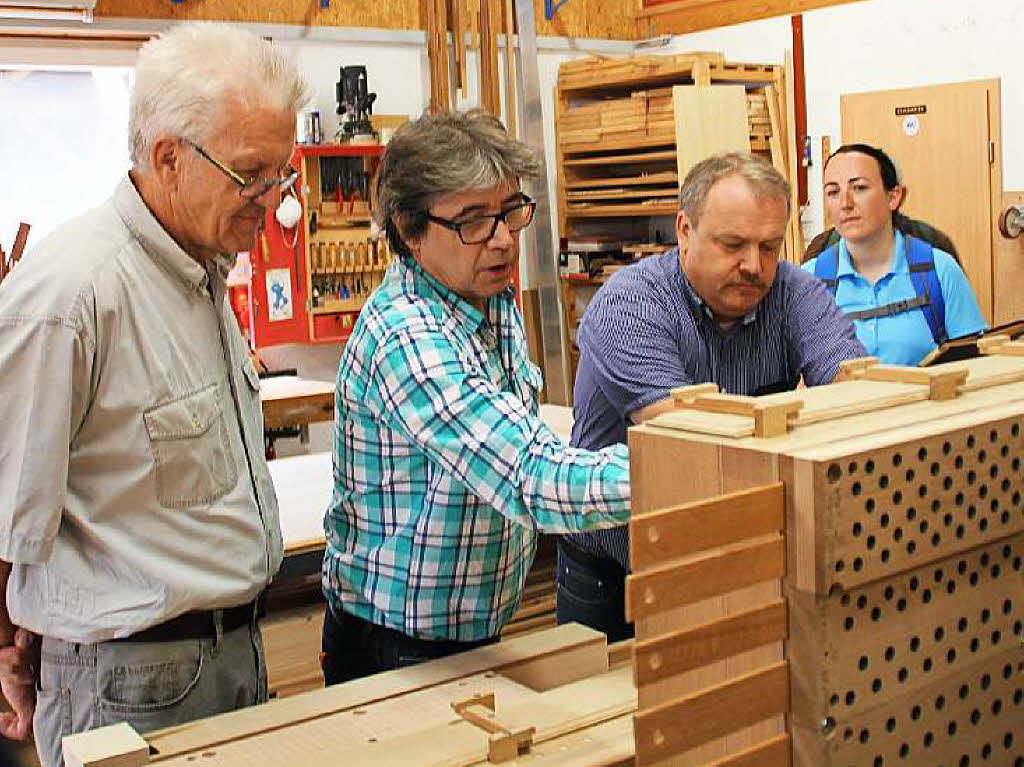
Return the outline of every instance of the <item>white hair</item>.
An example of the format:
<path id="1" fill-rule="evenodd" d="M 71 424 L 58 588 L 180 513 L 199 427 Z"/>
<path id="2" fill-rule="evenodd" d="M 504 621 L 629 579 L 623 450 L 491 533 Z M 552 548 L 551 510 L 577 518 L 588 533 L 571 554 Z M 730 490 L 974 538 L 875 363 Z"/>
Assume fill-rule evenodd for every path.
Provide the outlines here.
<path id="1" fill-rule="evenodd" d="M 135 82 L 129 109 L 129 138 L 132 163 L 138 169 L 147 170 L 152 143 L 161 135 L 187 138 L 198 143 L 207 139 L 228 100 L 237 99 L 246 105 L 263 107 L 297 114 L 310 99 L 309 86 L 293 62 L 271 43 L 242 28 L 213 23 L 186 23 L 178 26 L 141 46 L 135 70 Z"/>

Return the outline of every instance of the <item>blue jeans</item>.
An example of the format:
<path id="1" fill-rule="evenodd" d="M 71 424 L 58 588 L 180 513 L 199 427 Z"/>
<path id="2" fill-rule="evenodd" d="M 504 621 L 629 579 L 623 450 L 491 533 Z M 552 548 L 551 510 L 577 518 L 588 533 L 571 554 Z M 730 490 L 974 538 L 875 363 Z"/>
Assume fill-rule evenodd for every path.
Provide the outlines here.
<path id="1" fill-rule="evenodd" d="M 626 571 L 614 559 L 597 557 L 581 550 L 570 542 L 560 538 L 557 543 L 558 552 L 556 570 L 556 616 L 558 624 L 577 622 L 605 633 L 610 643 L 634 637 L 633 624 L 626 621 L 624 603 Z"/>
<path id="2" fill-rule="evenodd" d="M 436 641 L 419 638 L 363 620 L 346 612 L 336 616 L 328 606 L 325 610 L 323 630 L 321 664 L 327 686 L 455 654 L 497 642 L 498 637 L 468 642 L 449 640 Z"/>

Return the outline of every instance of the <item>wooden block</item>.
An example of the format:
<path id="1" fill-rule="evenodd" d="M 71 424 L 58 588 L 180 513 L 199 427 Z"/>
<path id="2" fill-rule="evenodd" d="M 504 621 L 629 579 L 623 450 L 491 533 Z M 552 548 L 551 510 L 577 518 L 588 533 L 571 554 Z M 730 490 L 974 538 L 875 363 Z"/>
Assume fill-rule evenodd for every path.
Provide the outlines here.
<path id="1" fill-rule="evenodd" d="M 940 401 L 956 398 L 960 387 L 966 383 L 969 372 L 966 367 L 944 368 L 922 368 L 888 365 L 875 365 L 866 369 L 860 374 L 862 378 L 869 380 L 917 384 L 929 386 L 929 400 Z"/>
<path id="2" fill-rule="evenodd" d="M 1008 335 L 998 335 L 979 339 L 977 343 L 979 351 L 984 355 L 993 355 L 1024 356 L 1024 342 L 1020 341 L 1011 341 Z"/>
<path id="3" fill-rule="evenodd" d="M 781 662 L 763 669 L 647 710 L 638 711 L 634 721 L 637 765 L 650 764 L 689 750 L 707 742 L 786 711 L 788 706 L 788 663 Z"/>
<path id="4" fill-rule="evenodd" d="M 521 756 L 529 753 L 533 743 L 533 738 L 536 732 L 536 727 L 527 727 L 511 731 L 494 734 L 490 736 L 488 746 L 488 761 L 496 764 L 511 761 Z"/>
<path id="5" fill-rule="evenodd" d="M 692 402 L 688 403 L 688 407 L 704 411 L 754 417 L 757 406 L 757 399 L 751 396 L 715 393 L 710 393 L 695 397 Z"/>
<path id="6" fill-rule="evenodd" d="M 63 738 L 63 750 L 64 760 L 67 767 L 140 767 L 149 763 L 150 746 L 129 724 L 123 723 L 100 728 Z"/>
<path id="7" fill-rule="evenodd" d="M 674 401 L 677 405 L 691 404 L 698 396 L 706 394 L 716 394 L 720 391 L 718 385 L 714 383 L 705 383 L 675 388 L 671 391 L 671 395 Z"/>
<path id="8" fill-rule="evenodd" d="M 723 594 L 783 575 L 785 571 L 785 545 L 782 535 L 773 534 L 708 553 L 703 553 L 678 563 L 654 568 L 628 576 L 627 583 L 626 606 L 627 617 L 632 621 L 680 606 Z"/>
<path id="9" fill-rule="evenodd" d="M 798 415 L 803 406 L 803 401 L 793 401 L 774 404 L 757 404 L 754 415 L 754 432 L 756 437 L 767 438 L 781 436 L 788 433 L 790 421 Z"/>
<path id="10" fill-rule="evenodd" d="M 865 357 L 852 359 L 841 362 L 839 366 L 839 375 L 837 375 L 837 381 L 860 377 L 863 372 L 869 368 L 879 364 L 881 360 L 877 357 L 870 357 Z"/>
<path id="11" fill-rule="evenodd" d="M 667 509 L 633 515 L 630 524 L 630 559 L 633 572 L 637 573 L 670 560 L 707 549 L 719 547 L 769 533 L 782 531 L 784 524 L 784 487 L 782 483 L 774 484 L 731 493 Z"/>
<path id="12" fill-rule="evenodd" d="M 744 611 L 691 628 L 665 634 L 655 638 L 636 642 L 634 650 L 635 664 L 635 680 L 638 687 L 733 656 L 758 647 L 788 638 L 786 600 L 777 600 L 764 606 Z"/>

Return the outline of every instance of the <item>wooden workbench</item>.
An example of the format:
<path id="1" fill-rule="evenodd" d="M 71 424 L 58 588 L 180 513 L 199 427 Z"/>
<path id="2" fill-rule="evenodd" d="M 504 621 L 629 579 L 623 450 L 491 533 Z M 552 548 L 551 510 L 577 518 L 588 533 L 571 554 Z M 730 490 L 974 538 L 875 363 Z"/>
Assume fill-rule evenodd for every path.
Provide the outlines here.
<path id="1" fill-rule="evenodd" d="M 265 428 L 269 429 L 303 425 L 311 423 L 332 420 L 334 416 L 334 400 L 335 386 L 333 382 L 304 379 L 294 376 L 276 376 L 262 379 L 260 382 Z"/>
<path id="2" fill-rule="evenodd" d="M 612 666 L 604 635 L 573 623 L 442 659 L 147 734 L 143 740 L 125 724 L 65 738 L 65 753 L 68 764 L 179 767 L 260 767 L 288 763 L 297 767 L 415 765 L 484 765 L 502 762 L 513 764 L 519 755 L 528 755 L 530 765 L 629 765 L 633 753 L 632 714 L 637 705 L 630 665 Z M 74 758 L 89 751 L 89 759 Z"/>

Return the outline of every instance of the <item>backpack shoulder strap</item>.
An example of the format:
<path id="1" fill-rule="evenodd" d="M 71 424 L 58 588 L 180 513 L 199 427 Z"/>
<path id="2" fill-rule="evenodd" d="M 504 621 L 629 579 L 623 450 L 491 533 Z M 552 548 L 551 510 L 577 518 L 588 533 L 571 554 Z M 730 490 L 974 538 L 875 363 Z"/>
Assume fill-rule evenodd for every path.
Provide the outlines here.
<path id="1" fill-rule="evenodd" d="M 909 235 L 905 235 L 906 256 L 911 279 L 914 285 L 917 296 L 928 302 L 920 307 L 928 324 L 934 340 L 937 345 L 944 343 L 948 339 L 945 326 L 945 308 L 944 297 L 935 266 L 932 246 L 925 242 Z"/>
<path id="2" fill-rule="evenodd" d="M 835 296 L 837 288 L 838 260 L 839 244 L 834 244 L 821 252 L 817 257 L 815 264 L 814 273 L 817 278 L 822 281 L 833 296 Z"/>

